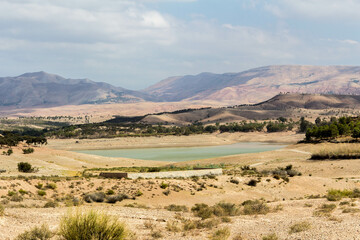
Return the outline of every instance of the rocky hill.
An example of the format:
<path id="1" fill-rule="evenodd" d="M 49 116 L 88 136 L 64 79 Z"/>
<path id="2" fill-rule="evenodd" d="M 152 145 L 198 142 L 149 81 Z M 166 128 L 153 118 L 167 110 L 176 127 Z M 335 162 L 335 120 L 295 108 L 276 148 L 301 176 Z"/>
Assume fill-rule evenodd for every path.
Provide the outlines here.
<path id="1" fill-rule="evenodd" d="M 276 119 L 280 117 L 284 117 L 297 119 L 305 115 L 311 118 L 311 115 L 317 116 L 322 115 L 322 117 L 333 115 L 340 110 L 346 115 L 355 115 L 360 113 L 360 95 L 306 94 L 280 94 L 268 100 L 254 105 L 239 105 L 231 107 L 193 109 L 189 109 L 180 111 L 157 114 L 151 114 L 140 117 L 130 118 L 119 118 L 111 120 L 112 122 L 125 121 L 137 121 L 154 124 L 161 123 L 165 123 L 182 125 L 197 122 L 207 123 L 224 122 L 232 122 L 246 120 L 259 120 Z"/>
<path id="2" fill-rule="evenodd" d="M 5 106 L 28 107 L 39 106 L 44 107 L 49 106 L 76 105 L 89 103 L 91 104 L 111 102 L 135 102 L 147 100 L 152 100 L 152 98 L 145 93 L 128 90 L 123 88 L 115 87 L 109 84 L 101 82 L 95 82 L 88 79 L 67 79 L 60 76 L 43 72 L 37 72 L 33 73 L 28 73 L 15 77 L 6 77 L 0 78 L 0 106 Z"/>
<path id="3" fill-rule="evenodd" d="M 233 104 L 251 104 L 260 102 L 270 98 L 282 92 L 299 93 L 332 94 L 360 94 L 360 67 L 346 66 L 299 66 L 286 65 L 282 66 L 270 66 L 262 67 L 238 73 L 229 73 L 221 74 L 203 73 L 193 76 L 192 75 L 168 78 L 142 91 L 154 96 L 164 101 L 202 100 L 224 101 Z"/>

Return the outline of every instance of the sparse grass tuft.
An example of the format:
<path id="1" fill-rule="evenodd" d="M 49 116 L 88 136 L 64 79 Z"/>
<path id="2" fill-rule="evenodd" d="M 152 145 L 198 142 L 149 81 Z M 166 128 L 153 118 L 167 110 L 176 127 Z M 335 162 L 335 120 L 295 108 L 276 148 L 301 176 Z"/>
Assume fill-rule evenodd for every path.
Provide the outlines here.
<path id="1" fill-rule="evenodd" d="M 166 227 L 167 230 L 171 232 L 180 232 L 181 230 L 180 223 L 177 221 L 168 221 Z"/>
<path id="2" fill-rule="evenodd" d="M 255 215 L 262 214 L 264 215 L 270 212 L 270 207 L 264 202 L 259 200 L 251 201 L 253 200 L 248 200 L 243 203 L 244 208 L 243 209 L 243 214 L 248 215 Z"/>
<path id="3" fill-rule="evenodd" d="M 38 190 L 38 192 L 37 192 L 39 196 L 45 196 L 46 194 L 47 193 L 43 190 Z"/>
<path id="4" fill-rule="evenodd" d="M 51 239 L 54 235 L 55 234 L 51 232 L 47 225 L 43 225 L 40 227 L 36 227 L 19 235 L 14 239 L 17 240 L 44 240 Z"/>
<path id="5" fill-rule="evenodd" d="M 262 240 L 278 240 L 279 239 L 275 233 L 271 233 L 273 234 L 269 234 L 265 236 L 263 236 Z"/>
<path id="6" fill-rule="evenodd" d="M 55 183 L 48 183 L 46 186 L 46 188 L 54 190 L 58 187 L 57 186 Z"/>
<path id="7" fill-rule="evenodd" d="M 341 212 L 344 213 L 356 213 L 360 212 L 360 209 L 356 208 L 346 208 Z"/>
<path id="8" fill-rule="evenodd" d="M 58 207 L 59 204 L 57 202 L 53 201 L 49 201 L 45 203 L 44 208 L 53 208 Z"/>
<path id="9" fill-rule="evenodd" d="M 5 211 L 5 207 L 1 204 L 0 205 L 0 216 L 3 216 Z"/>
<path id="10" fill-rule="evenodd" d="M 163 235 L 160 230 L 153 230 L 150 235 L 151 235 L 152 238 L 157 239 L 158 239 L 163 237 Z"/>
<path id="11" fill-rule="evenodd" d="M 314 216 L 320 217 L 324 217 L 323 216 L 329 217 L 334 210 L 335 210 L 336 206 L 335 204 L 324 204 L 318 208 L 317 209 L 314 213 Z"/>
<path id="12" fill-rule="evenodd" d="M 214 240 L 227 240 L 230 236 L 230 229 L 227 227 L 220 229 L 215 231 L 210 237 L 209 239 Z"/>
<path id="13" fill-rule="evenodd" d="M 289 233 L 291 234 L 300 232 L 308 230 L 311 228 L 311 224 L 310 223 L 306 221 L 301 221 L 303 222 L 299 222 L 294 224 L 290 227 L 290 229 Z"/>
<path id="14" fill-rule="evenodd" d="M 180 212 L 187 212 L 190 210 L 184 205 L 178 205 L 173 204 L 169 205 L 165 207 L 164 208 L 169 211 Z"/>

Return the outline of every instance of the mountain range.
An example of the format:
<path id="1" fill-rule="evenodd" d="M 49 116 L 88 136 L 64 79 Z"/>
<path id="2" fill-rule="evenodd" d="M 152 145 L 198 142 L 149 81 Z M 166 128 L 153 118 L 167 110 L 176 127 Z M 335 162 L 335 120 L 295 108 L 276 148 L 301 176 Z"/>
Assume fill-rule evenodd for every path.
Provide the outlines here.
<path id="1" fill-rule="evenodd" d="M 204 73 L 194 76 L 171 77 L 145 89 L 144 92 L 157 97 L 165 101 L 202 100 L 223 101 L 227 101 L 233 104 L 252 104 L 264 101 L 282 92 L 299 93 L 336 94 L 360 94 L 360 67 L 356 66 L 313 66 L 284 65 L 280 66 L 269 66 L 252 69 L 238 73 L 230 73 L 220 74 Z"/>
<path id="2" fill-rule="evenodd" d="M 0 78 L 0 106 L 32 107 L 35 106 L 39 107 L 68 105 L 93 104 L 116 102 L 127 102 L 150 101 L 154 99 L 145 93 L 125 89 L 120 87 L 115 87 L 107 83 L 101 82 L 95 82 L 88 79 L 67 79 L 60 76 L 43 72 L 35 72 L 33 73 L 28 73 L 15 77 L 6 77 Z"/>
<path id="3" fill-rule="evenodd" d="M 16 77 L 6 77 L 0 78 L 0 106 L 21 107 L 40 107 L 69 105 L 138 102 L 146 101 L 159 102 L 198 101 L 214 101 L 226 104 L 252 104 L 267 100 L 280 93 L 304 93 L 360 95 L 360 66 L 316 66 L 282 65 L 280 66 L 269 66 L 252 69 L 243 72 L 218 74 L 210 73 L 172 77 L 168 78 L 140 91 L 135 91 L 113 86 L 103 82 L 95 82 L 88 79 L 69 79 L 56 75 L 43 72 L 26 73 Z"/>

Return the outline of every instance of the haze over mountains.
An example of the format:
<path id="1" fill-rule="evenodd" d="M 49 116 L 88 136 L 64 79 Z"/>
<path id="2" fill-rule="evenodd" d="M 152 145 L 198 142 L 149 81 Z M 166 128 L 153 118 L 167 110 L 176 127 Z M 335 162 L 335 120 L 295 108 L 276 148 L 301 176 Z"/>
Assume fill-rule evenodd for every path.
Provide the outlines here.
<path id="1" fill-rule="evenodd" d="M 281 92 L 302 93 L 344 94 L 360 94 L 360 67 L 346 66 L 301 66 L 286 65 L 282 66 L 269 66 L 252 69 L 238 73 L 230 73 L 220 74 L 204 73 L 194 76 L 190 76 L 172 77 L 164 80 L 144 90 L 147 93 L 166 101 L 199 100 L 228 101 L 234 104 L 252 104 L 267 100 Z"/>
<path id="2" fill-rule="evenodd" d="M 35 72 L 33 73 L 28 73 L 15 77 L 6 77 L 0 78 L 0 106 L 18 106 L 16 107 L 49 106 L 74 105 L 84 104 L 116 102 L 134 102 L 146 100 L 152 100 L 147 94 L 135 91 L 128 90 L 120 87 L 115 87 L 109 84 L 102 82 L 95 82 L 88 79 L 67 79 L 60 76 L 43 72 Z"/>
<path id="3" fill-rule="evenodd" d="M 0 78 L 0 106 L 23 107 L 40 107 L 70 105 L 133 102 L 147 101 L 160 102 L 199 101 L 210 101 L 223 102 L 227 104 L 254 104 L 269 99 L 281 92 L 302 93 L 345 94 L 360 94 L 360 67 L 352 66 L 294 66 L 284 65 L 282 66 L 269 66 L 252 69 L 238 73 L 226 73 L 222 74 L 202 73 L 196 76 L 191 75 L 168 78 L 141 91 L 134 91 L 115 86 L 102 82 L 95 82 L 88 79 L 67 79 L 60 76 L 43 72 L 28 73 L 15 77 L 6 77 Z"/>

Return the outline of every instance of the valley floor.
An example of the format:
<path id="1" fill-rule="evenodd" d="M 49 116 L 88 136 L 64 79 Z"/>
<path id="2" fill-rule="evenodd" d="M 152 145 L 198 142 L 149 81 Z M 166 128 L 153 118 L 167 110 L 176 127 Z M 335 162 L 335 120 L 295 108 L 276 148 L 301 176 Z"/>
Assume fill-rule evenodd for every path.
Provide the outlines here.
<path id="1" fill-rule="evenodd" d="M 161 239 L 206 239 L 215 231 L 228 226 L 231 233 L 231 239 L 260 239 L 269 234 L 276 233 L 279 239 L 359 239 L 360 228 L 358 222 L 360 215 L 360 199 L 345 199 L 331 203 L 323 197 L 329 189 L 351 189 L 360 188 L 360 160 L 322 161 L 309 161 L 311 154 L 325 148 L 331 149 L 335 144 L 295 144 L 303 135 L 292 133 L 259 134 L 255 133 L 237 134 L 216 134 L 173 137 L 163 137 L 80 140 L 49 140 L 49 146 L 36 147 L 33 154 L 23 155 L 20 148 L 15 148 L 12 156 L 0 156 L 0 166 L 8 172 L 0 174 L 0 191 L 1 201 L 5 208 L 5 215 L 0 217 L 0 239 L 12 239 L 20 233 L 33 227 L 46 223 L 53 230 L 57 229 L 61 217 L 69 211 L 74 211 L 75 207 L 66 207 L 71 198 L 83 199 L 85 194 L 93 192 L 113 190 L 115 194 L 122 193 L 137 199 L 126 199 L 115 204 L 103 203 L 82 203 L 79 208 L 100 210 L 115 216 L 128 225 L 129 229 L 136 233 L 136 239 L 154 239 L 153 233 L 157 231 L 161 233 Z M 244 154 L 180 163 L 174 165 L 225 163 L 225 174 L 216 178 L 182 179 L 122 180 L 78 177 L 74 178 L 65 178 L 77 174 L 87 168 L 97 167 L 134 166 L 159 166 L 169 164 L 168 162 L 145 161 L 120 158 L 109 158 L 76 153 L 68 151 L 78 149 L 97 149 L 127 147 L 139 148 L 159 146 L 165 147 L 184 146 L 203 146 L 229 144 L 241 141 L 274 142 L 288 143 L 287 147 L 278 150 L 260 153 Z M 181 216 L 163 208 L 171 204 L 184 205 L 189 209 L 197 203 L 204 203 L 211 205 L 221 202 L 240 204 L 247 200 L 264 199 L 271 209 L 278 209 L 265 214 L 232 216 L 224 222 L 219 222 L 211 228 L 184 230 L 183 225 L 186 218 L 195 221 L 200 219 L 190 212 L 180 212 Z M 256 168 L 258 172 L 273 170 L 291 165 L 295 171 L 300 172 L 301 176 L 289 177 L 289 182 L 271 176 L 243 175 L 240 166 L 249 165 Z M 17 165 L 19 161 L 26 161 L 40 169 L 36 174 L 18 174 Z M 335 209 L 327 215 L 321 216 L 313 215 L 323 204 L 336 204 Z M 297 233 L 289 233 L 291 226 L 302 221 L 307 222 L 309 228 Z M 179 231 L 169 230 L 167 225 L 174 222 L 179 226 Z M 26 191 L 20 199 L 12 198 L 10 192 L 20 195 L 20 189 Z M 57 201 L 58 206 L 54 208 L 45 208 L 45 203 Z M 39 195 L 39 183 L 43 185 L 42 189 L 47 193 L 44 197 Z M 248 186 L 250 180 L 259 181 L 255 186 Z M 58 175 L 64 177 L 54 178 L 49 175 Z M 47 187 L 55 182 L 56 188 Z M 161 187 L 164 183 L 168 185 L 165 189 Z M 31 175 L 39 175 L 32 180 Z M 353 144 L 354 147 L 360 147 L 360 144 Z M 23 175 L 29 179 L 18 178 Z M 240 234 L 243 238 L 234 238 Z"/>

